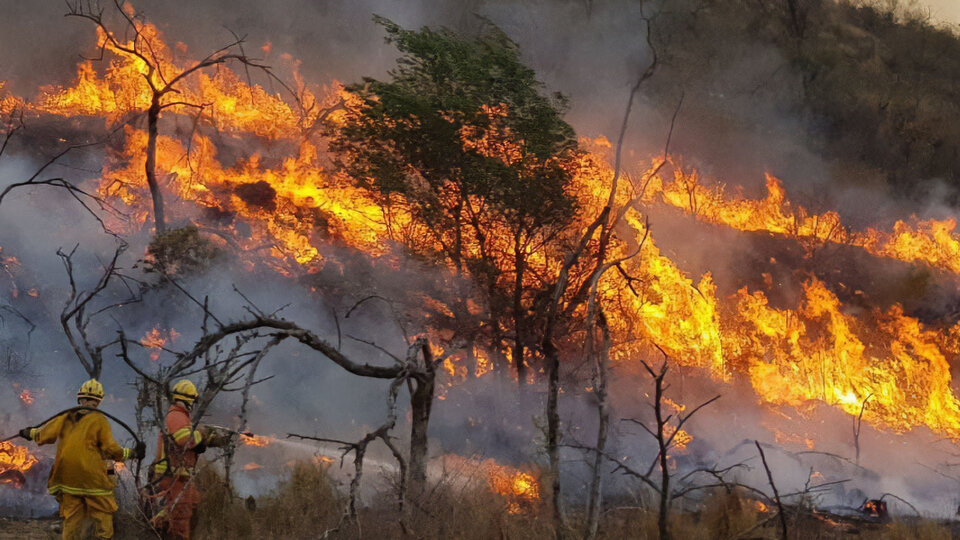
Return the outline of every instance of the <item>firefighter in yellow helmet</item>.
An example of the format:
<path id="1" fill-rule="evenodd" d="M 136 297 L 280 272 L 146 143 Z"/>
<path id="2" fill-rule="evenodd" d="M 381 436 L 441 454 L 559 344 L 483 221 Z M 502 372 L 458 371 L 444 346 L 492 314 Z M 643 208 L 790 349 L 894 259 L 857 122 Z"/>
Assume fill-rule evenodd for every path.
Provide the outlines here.
<path id="1" fill-rule="evenodd" d="M 193 528 L 193 514 L 200 501 L 200 494 L 193 482 L 193 474 L 200 454 L 206 450 L 208 429 L 204 426 L 194 427 L 189 414 L 198 395 L 196 387 L 191 381 L 185 379 L 177 382 L 172 389 L 169 410 L 165 420 L 164 432 L 158 436 L 157 462 L 152 466 L 158 492 L 162 494 L 163 504 L 159 513 L 154 519 L 154 523 L 166 539 L 189 540 Z"/>
<path id="2" fill-rule="evenodd" d="M 142 459 L 145 453 L 145 447 L 141 442 L 133 449 L 120 447 L 115 440 L 105 416 L 95 411 L 77 410 L 59 415 L 40 427 L 21 430 L 20 435 L 26 439 L 35 441 L 39 445 L 57 443 L 54 463 L 48 482 L 48 490 L 60 502 L 60 516 L 64 519 L 62 533 L 64 539 L 78 539 L 88 518 L 94 520 L 97 538 L 113 538 L 113 515 L 118 509 L 114 494 L 114 484 L 107 474 L 104 459 L 125 460 L 135 457 Z M 104 390 L 101 383 L 95 379 L 90 379 L 81 385 L 76 397 L 80 406 L 96 408 L 104 397 Z"/>

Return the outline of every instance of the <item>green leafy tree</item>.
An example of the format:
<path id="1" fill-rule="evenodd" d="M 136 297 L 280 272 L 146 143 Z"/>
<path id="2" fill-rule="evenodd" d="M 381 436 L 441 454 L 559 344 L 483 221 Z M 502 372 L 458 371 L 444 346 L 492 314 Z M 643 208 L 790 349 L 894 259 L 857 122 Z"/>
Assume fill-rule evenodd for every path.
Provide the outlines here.
<path id="1" fill-rule="evenodd" d="M 478 284 L 490 321 L 486 326 L 493 351 L 505 350 L 506 328 L 513 331 L 512 361 L 523 384 L 525 346 L 538 340 L 528 338 L 529 308 L 538 285 L 530 266 L 530 258 L 569 224 L 577 211 L 575 201 L 567 191 L 580 153 L 574 131 L 563 119 L 567 100 L 560 94 L 546 95 L 533 70 L 522 63 L 518 46 L 492 24 L 486 22 L 475 37 L 465 38 L 447 29 L 411 31 L 380 17 L 374 19 L 387 30 L 387 41 L 402 53 L 385 81 L 369 78 L 346 88 L 356 99 L 347 99 L 346 114 L 328 128 L 332 148 L 344 170 L 381 197 L 383 206 L 402 204 L 420 227 L 403 229 L 420 231 L 418 236 L 400 238 L 412 251 L 447 261 L 458 274 L 467 274 Z M 456 319 L 469 319 L 465 292 L 452 310 Z"/>

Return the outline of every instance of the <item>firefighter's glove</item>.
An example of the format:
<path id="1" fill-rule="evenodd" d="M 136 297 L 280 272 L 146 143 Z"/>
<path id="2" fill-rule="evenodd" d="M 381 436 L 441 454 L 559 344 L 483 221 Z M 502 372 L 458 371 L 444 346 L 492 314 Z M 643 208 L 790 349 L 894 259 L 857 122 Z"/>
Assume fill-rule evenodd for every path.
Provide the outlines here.
<path id="1" fill-rule="evenodd" d="M 201 441 L 201 442 L 194 446 L 193 450 L 197 455 L 201 454 L 205 452 L 207 448 L 205 442 Z"/>
<path id="2" fill-rule="evenodd" d="M 31 434 L 32 428 L 27 427 L 29 428 L 24 428 L 19 431 L 18 434 L 20 437 L 26 440 L 32 440 Z"/>
<path id="3" fill-rule="evenodd" d="M 138 442 L 134 448 L 134 457 L 139 460 L 143 460 L 146 455 L 146 445 L 142 442 Z"/>

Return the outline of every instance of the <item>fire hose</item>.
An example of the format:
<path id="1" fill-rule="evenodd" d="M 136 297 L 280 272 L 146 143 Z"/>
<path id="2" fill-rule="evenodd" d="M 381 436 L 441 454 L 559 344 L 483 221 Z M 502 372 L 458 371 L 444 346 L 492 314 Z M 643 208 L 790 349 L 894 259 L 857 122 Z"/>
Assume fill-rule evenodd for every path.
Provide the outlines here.
<path id="1" fill-rule="evenodd" d="M 136 442 L 138 446 L 143 443 L 135 431 L 124 422 L 115 416 L 98 408 L 86 406 L 78 406 L 63 410 L 35 425 L 27 427 L 32 429 L 41 427 L 59 416 L 82 410 L 98 412 L 115 422 L 127 431 L 133 438 Z M 139 490 L 139 479 L 141 467 L 141 459 L 137 457 L 137 465 L 134 480 Z M 4 439 L 0 440 L 0 443 L 12 440 L 20 436 L 19 432 Z"/>
<path id="2" fill-rule="evenodd" d="M 77 406 L 61 411 L 37 424 L 32 426 L 28 426 L 28 430 L 41 427 L 59 416 L 73 412 L 83 410 L 99 412 L 108 418 L 112 420 L 129 432 L 137 443 L 142 443 L 136 432 L 125 423 L 117 417 L 98 408 L 86 406 Z M 1 440 L 0 442 L 6 442 L 11 440 L 20 436 L 18 433 Z"/>

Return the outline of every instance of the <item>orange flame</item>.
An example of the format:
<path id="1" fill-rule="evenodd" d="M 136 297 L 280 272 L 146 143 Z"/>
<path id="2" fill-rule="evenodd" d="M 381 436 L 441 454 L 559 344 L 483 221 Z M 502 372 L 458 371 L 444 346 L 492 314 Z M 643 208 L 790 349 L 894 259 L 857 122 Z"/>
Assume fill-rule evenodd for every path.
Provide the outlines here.
<path id="1" fill-rule="evenodd" d="M 244 445 L 260 447 L 264 447 L 270 444 L 273 439 L 269 437 L 265 436 L 253 435 L 241 434 L 240 440 Z"/>
<path id="2" fill-rule="evenodd" d="M 23 389 L 19 394 L 19 400 L 26 405 L 31 405 L 35 402 L 35 397 L 29 389 Z"/>
<path id="3" fill-rule="evenodd" d="M 155 361 L 159 360 L 161 352 L 168 342 L 173 342 L 179 337 L 179 333 L 175 329 L 161 330 L 158 326 L 147 332 L 142 339 L 141 337 L 140 343 L 143 347 L 154 350 L 150 354 L 151 361 Z"/>
<path id="4" fill-rule="evenodd" d="M 540 501 L 540 485 L 538 480 L 529 473 L 508 466 L 496 464 L 491 458 L 484 461 L 481 465 L 487 476 L 491 489 L 506 500 L 508 512 L 515 514 L 523 512 L 533 511 Z"/>
<path id="5" fill-rule="evenodd" d="M 21 488 L 25 481 L 24 474 L 40 461 L 29 452 L 27 448 L 16 445 L 10 442 L 0 442 L 0 483 L 9 483 Z"/>
<path id="6" fill-rule="evenodd" d="M 953 218 L 941 220 L 919 220 L 915 218 L 909 223 L 898 219 L 890 233 L 870 228 L 863 231 L 850 231 L 843 225 L 840 215 L 832 211 L 816 214 L 788 200 L 782 181 L 770 174 L 766 175 L 766 197 L 758 200 L 747 199 L 738 194 L 730 195 L 723 184 L 718 183 L 711 187 L 703 184 L 695 171 L 688 173 L 676 166 L 673 181 L 665 184 L 658 176 L 651 182 L 646 195 L 648 202 L 659 196 L 660 200 L 694 215 L 704 221 L 744 231 L 762 231 L 789 236 L 807 242 L 846 244 L 863 248 L 871 254 L 911 262 L 917 262 L 955 273 L 960 273 L 960 234 L 955 234 L 956 222 Z"/>
<path id="7" fill-rule="evenodd" d="M 508 512 L 514 514 L 535 512 L 540 504 L 540 484 L 538 479 L 530 473 L 514 467 L 499 464 L 493 459 L 466 458 L 453 454 L 447 454 L 442 457 L 444 470 L 449 470 L 459 476 L 478 478 L 482 483 L 484 488 L 499 496 L 505 501 Z"/>

